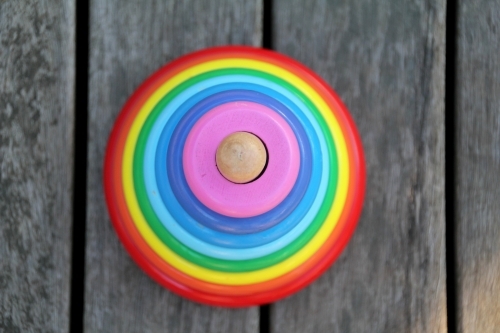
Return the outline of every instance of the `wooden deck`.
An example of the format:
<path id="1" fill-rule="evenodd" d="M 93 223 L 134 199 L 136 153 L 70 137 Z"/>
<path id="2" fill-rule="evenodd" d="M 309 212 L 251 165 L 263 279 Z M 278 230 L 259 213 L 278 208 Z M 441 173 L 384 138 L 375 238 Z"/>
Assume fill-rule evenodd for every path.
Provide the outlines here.
<path id="1" fill-rule="evenodd" d="M 65 1 L 5 0 L 0 1 L 0 332 L 357 332 L 498 332 L 500 325 L 500 106 L 500 1 L 480 0 L 460 1 L 286 0 L 212 0 L 147 0 Z M 368 176 L 367 192 L 362 216 L 353 238 L 337 262 L 318 280 L 296 295 L 268 306 L 235 310 L 205 306 L 187 301 L 162 288 L 143 273 L 127 254 L 112 228 L 104 201 L 102 175 L 104 151 L 111 128 L 123 104 L 140 83 L 161 66 L 183 54 L 206 47 L 226 44 L 243 44 L 271 48 L 295 58 L 320 74 L 338 93 L 351 112 L 363 139 Z"/>

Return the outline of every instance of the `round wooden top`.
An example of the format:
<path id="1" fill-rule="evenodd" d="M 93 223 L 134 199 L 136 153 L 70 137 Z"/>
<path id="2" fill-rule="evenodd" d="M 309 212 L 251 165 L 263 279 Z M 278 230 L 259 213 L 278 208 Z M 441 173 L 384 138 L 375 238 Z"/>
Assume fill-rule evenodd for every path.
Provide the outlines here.
<path id="1" fill-rule="evenodd" d="M 250 182 L 256 179 L 262 172 L 265 167 L 267 160 L 267 151 L 262 141 L 256 136 L 247 132 L 236 132 L 225 137 L 218 147 L 216 154 L 216 164 L 221 174 L 227 179 L 232 182 L 241 184 Z"/>

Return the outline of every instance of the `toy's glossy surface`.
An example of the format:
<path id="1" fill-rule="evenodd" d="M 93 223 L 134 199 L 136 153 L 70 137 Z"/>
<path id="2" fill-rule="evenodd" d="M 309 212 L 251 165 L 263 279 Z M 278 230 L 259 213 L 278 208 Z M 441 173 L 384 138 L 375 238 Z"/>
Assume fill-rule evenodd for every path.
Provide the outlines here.
<path id="1" fill-rule="evenodd" d="M 190 299 L 207 304 L 237 307 L 268 303 L 287 296 L 310 283 L 329 267 L 345 246 L 353 232 L 361 210 L 365 186 L 365 169 L 360 139 L 346 108 L 327 84 L 304 66 L 289 58 L 271 51 L 246 47 L 218 47 L 197 52 L 180 58 L 161 69 L 147 80 L 126 103 L 115 124 L 108 143 L 104 172 L 106 199 L 113 224 L 121 240 L 135 261 L 154 279 L 167 288 Z M 268 164 L 263 174 L 254 181 L 246 184 L 234 184 L 218 173 L 215 163 L 216 148 L 225 136 L 238 131 L 249 132 L 258 136 L 268 149 Z"/>

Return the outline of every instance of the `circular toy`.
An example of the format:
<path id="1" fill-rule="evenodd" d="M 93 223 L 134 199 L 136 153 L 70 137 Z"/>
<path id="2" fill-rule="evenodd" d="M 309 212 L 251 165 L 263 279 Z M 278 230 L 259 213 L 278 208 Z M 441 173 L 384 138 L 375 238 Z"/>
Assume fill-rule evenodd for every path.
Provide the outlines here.
<path id="1" fill-rule="evenodd" d="M 128 252 L 141 268 L 157 282 L 176 293 L 192 300 L 211 305 L 238 307 L 269 303 L 290 295 L 312 282 L 330 266 L 339 255 L 352 235 L 361 211 L 365 188 L 365 169 L 361 141 L 348 111 L 332 89 L 312 71 L 292 59 L 272 51 L 240 46 L 211 48 L 184 56 L 163 67 L 144 82 L 126 103 L 117 119 L 109 139 L 104 166 L 104 186 L 108 208 L 114 228 Z"/>

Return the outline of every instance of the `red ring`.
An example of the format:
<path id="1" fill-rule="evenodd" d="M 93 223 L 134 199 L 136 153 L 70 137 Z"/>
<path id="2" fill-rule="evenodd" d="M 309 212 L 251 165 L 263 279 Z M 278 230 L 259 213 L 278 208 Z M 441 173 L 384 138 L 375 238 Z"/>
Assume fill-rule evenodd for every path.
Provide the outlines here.
<path id="1" fill-rule="evenodd" d="M 202 51 L 183 57 L 166 66 L 148 79 L 127 102 L 111 134 L 106 154 L 104 178 L 106 197 L 112 220 L 118 235 L 133 258 L 150 276 L 164 286 L 181 295 L 196 301 L 215 305 L 234 306 L 244 306 L 268 303 L 288 295 L 304 287 L 315 279 L 330 266 L 348 242 L 355 228 L 362 206 L 366 180 L 365 169 L 360 139 L 355 129 L 354 124 L 347 111 L 334 92 L 314 73 L 295 61 L 273 52 L 245 47 L 222 47 Z M 197 290 L 199 289 L 219 291 L 220 288 L 233 291 L 257 288 L 267 283 L 271 284 L 286 277 L 293 276 L 293 271 L 273 280 L 259 284 L 236 287 L 232 287 L 209 284 L 187 276 L 170 267 L 171 272 L 179 278 L 180 283 L 169 275 L 165 275 L 139 250 L 122 223 L 122 216 L 117 208 L 121 204 L 116 202 L 112 189 L 118 180 L 118 189 L 121 184 L 121 165 L 114 163 L 114 157 L 118 153 L 116 145 L 124 142 L 124 133 L 118 130 L 124 127 L 128 128 L 134 118 L 134 106 L 143 104 L 149 96 L 165 79 L 195 64 L 206 61 L 228 57 L 229 56 L 250 58 L 265 61 L 285 68 L 294 73 L 293 69 L 304 72 L 301 78 L 317 90 L 321 96 L 333 110 L 346 138 L 349 155 L 351 173 L 353 180 L 349 185 L 348 200 L 340 219 L 339 225 L 332 233 L 322 248 L 301 266 L 310 265 L 313 259 L 318 260 L 310 270 L 288 283 L 267 291 L 244 296 L 225 296 Z M 197 288 L 191 288 L 185 284 L 188 280 L 193 283 L 197 283 Z M 317 254 L 325 251 L 326 255 L 318 259 Z M 345 224 L 344 229 L 340 229 L 340 224 Z M 356 175 L 360 178 L 355 183 Z"/>

